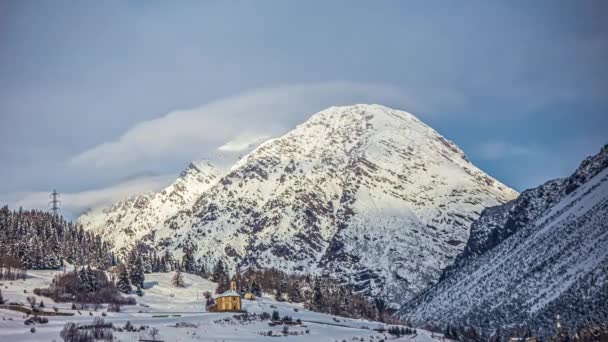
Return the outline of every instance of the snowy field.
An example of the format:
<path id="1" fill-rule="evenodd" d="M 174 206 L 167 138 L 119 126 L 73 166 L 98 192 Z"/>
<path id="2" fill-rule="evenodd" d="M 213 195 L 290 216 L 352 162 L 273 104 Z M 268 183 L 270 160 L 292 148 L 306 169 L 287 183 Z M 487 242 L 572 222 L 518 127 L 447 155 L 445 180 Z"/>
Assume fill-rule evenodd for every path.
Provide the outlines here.
<path id="1" fill-rule="evenodd" d="M 90 324 L 96 316 L 117 326 L 123 327 L 129 320 L 135 327 L 144 326 L 160 329 L 156 340 L 169 341 L 316 341 L 367 341 L 396 340 L 391 335 L 371 330 L 384 325 L 382 323 L 338 317 L 309 311 L 296 304 L 277 302 L 267 297 L 259 298 L 253 301 L 243 300 L 244 308 L 249 313 L 271 313 L 275 310 L 279 311 L 280 315 L 302 320 L 302 326 L 289 326 L 289 333 L 299 333 L 299 335 L 283 335 L 283 325 L 270 326 L 268 321 L 259 320 L 247 322 L 237 320 L 234 313 L 207 313 L 205 309 L 203 291 L 214 292 L 216 284 L 195 275 L 184 274 L 186 288 L 175 288 L 171 286 L 171 273 L 146 274 L 145 293 L 143 297 L 134 296 L 137 301 L 136 305 L 122 307 L 123 313 L 106 313 L 107 317 L 102 317 L 102 313 L 106 311 L 107 305 L 96 311 L 85 311 L 71 310 L 71 303 L 54 303 L 50 298 L 35 296 L 40 301 L 44 301 L 45 311 L 52 311 L 55 306 L 62 312 L 74 313 L 74 316 L 48 316 L 49 320 L 48 324 L 35 324 L 36 333 L 29 332 L 31 327 L 24 324 L 25 314 L 14 311 L 0 309 L 0 342 L 21 341 L 63 341 L 59 334 L 66 322 L 76 322 L 82 324 Z M 27 280 L 11 281 L 0 281 L 4 301 L 27 304 L 26 297 L 33 296 L 33 289 L 39 287 L 47 287 L 57 271 L 29 271 Z M 114 332 L 114 341 L 137 341 L 141 339 L 151 339 L 148 330 L 136 332 Z M 442 337 L 432 337 L 430 332 L 418 330 L 418 334 L 400 338 L 399 341 L 429 342 Z M 262 336 L 269 331 L 273 332 L 274 337 Z"/>

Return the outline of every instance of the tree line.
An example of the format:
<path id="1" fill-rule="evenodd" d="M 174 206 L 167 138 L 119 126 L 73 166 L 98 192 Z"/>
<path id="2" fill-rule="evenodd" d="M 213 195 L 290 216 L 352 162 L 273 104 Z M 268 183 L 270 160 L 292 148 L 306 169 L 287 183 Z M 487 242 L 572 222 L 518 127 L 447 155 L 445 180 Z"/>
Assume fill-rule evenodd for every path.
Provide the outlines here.
<path id="1" fill-rule="evenodd" d="M 241 273 L 238 272 L 231 277 L 224 263 L 220 259 L 208 276 L 211 280 L 218 283 L 216 293 L 221 293 L 229 288 L 230 281 L 235 281 L 239 292 L 243 295 L 249 292 L 259 297 L 264 293 L 274 296 L 277 301 L 287 301 L 295 303 L 302 303 L 307 309 L 339 316 L 384 321 L 397 321 L 389 315 L 386 315 L 386 307 L 380 299 L 372 300 L 354 292 L 348 287 L 332 279 L 318 276 L 290 274 L 275 269 L 247 270 Z"/>
<path id="2" fill-rule="evenodd" d="M 17 258 L 24 269 L 59 269 L 67 262 L 78 265 L 91 265 L 98 268 L 107 268 L 116 263 L 116 258 L 111 252 L 111 244 L 102 240 L 100 236 L 83 230 L 81 226 L 67 221 L 62 217 L 51 213 L 35 210 L 26 210 L 10 211 L 7 205 L 0 209 L 0 256 Z"/>

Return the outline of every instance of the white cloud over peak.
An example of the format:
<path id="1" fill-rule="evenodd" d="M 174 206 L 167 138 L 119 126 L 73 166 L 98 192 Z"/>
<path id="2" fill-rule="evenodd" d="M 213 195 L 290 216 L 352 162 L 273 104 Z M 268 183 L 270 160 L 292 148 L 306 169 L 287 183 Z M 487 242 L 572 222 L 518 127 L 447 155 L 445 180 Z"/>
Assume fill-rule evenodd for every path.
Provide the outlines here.
<path id="1" fill-rule="evenodd" d="M 232 153 L 244 150 L 266 138 L 280 135 L 307 119 L 313 114 L 332 105 L 343 105 L 357 103 L 380 103 L 410 111 L 432 111 L 440 107 L 461 105 L 463 101 L 461 97 L 451 92 L 443 90 L 430 91 L 427 89 L 408 94 L 401 89 L 385 85 L 349 82 L 330 82 L 326 83 L 294 84 L 254 90 L 214 101 L 194 109 L 173 111 L 162 117 L 138 123 L 114 140 L 102 143 L 73 157 L 69 161 L 71 166 L 88 169 L 93 168 L 107 172 L 132 173 L 144 169 L 153 169 L 161 163 L 184 164 L 191 160 L 203 157 L 213 159 L 213 154 L 227 152 Z"/>
<path id="2" fill-rule="evenodd" d="M 267 135 L 254 135 L 248 134 L 246 135 L 237 137 L 233 140 L 229 141 L 223 145 L 218 148 L 219 151 L 228 152 L 240 152 L 245 151 L 257 145 L 271 137 Z"/>

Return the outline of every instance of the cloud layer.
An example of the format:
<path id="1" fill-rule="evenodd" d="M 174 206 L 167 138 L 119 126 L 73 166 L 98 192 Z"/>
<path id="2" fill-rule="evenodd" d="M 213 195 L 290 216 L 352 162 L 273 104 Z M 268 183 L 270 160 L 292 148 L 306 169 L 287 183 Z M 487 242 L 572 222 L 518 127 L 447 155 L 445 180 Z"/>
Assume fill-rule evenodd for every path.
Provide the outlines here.
<path id="1" fill-rule="evenodd" d="M 177 175 L 171 174 L 166 175 L 154 176 L 146 176 L 119 183 L 109 187 L 70 193 L 62 193 L 60 196 L 61 203 L 60 208 L 62 214 L 70 219 L 75 219 L 83 212 L 91 208 L 108 206 L 118 201 L 141 193 L 160 190 L 169 184 L 175 179 Z M 23 193 L 0 194 L 0 203 L 10 203 L 12 208 L 22 207 L 28 209 L 49 210 L 49 192 L 21 192 Z"/>
<path id="2" fill-rule="evenodd" d="M 213 154 L 220 152 L 235 153 L 244 150 L 266 138 L 284 133 L 316 112 L 333 105 L 360 103 L 372 103 L 393 104 L 402 108 L 415 108 L 426 109 L 450 106 L 457 107 L 463 100 L 453 94 L 442 97 L 442 91 L 438 89 L 431 102 L 423 93 L 406 95 L 404 91 L 397 88 L 384 85 L 344 82 L 287 85 L 250 91 L 235 96 L 214 101 L 195 109 L 173 111 L 159 118 L 138 123 L 129 129 L 117 139 L 100 144 L 73 157 L 69 161 L 70 165 L 85 169 L 93 168 L 105 172 L 136 172 L 154 167 L 159 163 L 185 162 L 197 157 L 213 158 Z"/>

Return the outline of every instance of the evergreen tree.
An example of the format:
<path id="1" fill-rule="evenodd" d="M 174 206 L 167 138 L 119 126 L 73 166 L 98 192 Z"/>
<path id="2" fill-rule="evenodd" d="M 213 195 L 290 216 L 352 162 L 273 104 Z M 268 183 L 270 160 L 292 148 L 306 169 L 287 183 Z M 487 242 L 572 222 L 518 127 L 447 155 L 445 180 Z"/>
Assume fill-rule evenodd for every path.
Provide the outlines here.
<path id="1" fill-rule="evenodd" d="M 88 265 L 86 270 L 88 281 L 88 285 L 89 291 L 93 292 L 98 290 L 98 286 L 97 277 L 96 273 L 91 269 L 90 265 Z"/>
<path id="2" fill-rule="evenodd" d="M 262 296 L 262 292 L 260 287 L 258 283 L 255 280 L 251 283 L 250 290 L 256 297 L 260 297 Z"/>
<path id="3" fill-rule="evenodd" d="M 80 286 L 83 290 L 88 291 L 90 292 L 92 287 L 91 282 L 89 278 L 89 272 L 83 267 L 78 271 L 78 275 Z"/>
<path id="4" fill-rule="evenodd" d="M 323 294 L 321 293 L 320 282 L 317 280 L 315 280 L 312 297 L 311 304 L 314 308 L 319 308 L 323 307 Z"/>
<path id="5" fill-rule="evenodd" d="M 203 260 L 199 258 L 197 261 L 198 267 L 198 272 L 195 273 L 198 274 L 198 275 L 204 278 L 207 278 L 208 276 Z"/>
<path id="6" fill-rule="evenodd" d="M 284 297 L 287 292 L 287 280 L 283 277 L 281 276 L 279 279 L 279 283 L 277 289 L 276 295 L 276 299 L 279 301 L 284 301 Z"/>
<path id="7" fill-rule="evenodd" d="M 165 251 L 164 255 L 160 257 L 159 264 L 159 272 L 168 272 L 173 270 L 171 266 L 172 260 L 171 254 L 167 251 Z"/>
<path id="8" fill-rule="evenodd" d="M 215 266 L 212 275 L 212 280 L 218 283 L 218 286 L 215 293 L 222 293 L 229 289 L 229 276 L 224 266 L 223 262 L 220 259 Z"/>
<path id="9" fill-rule="evenodd" d="M 4 300 L 3 298 L 1 288 L 0 290 L 0 304 L 4 304 Z"/>
<path id="10" fill-rule="evenodd" d="M 213 270 L 211 281 L 218 282 L 222 281 L 225 276 L 225 270 L 223 262 L 220 259 L 216 264 Z"/>
<path id="11" fill-rule="evenodd" d="M 86 232 L 79 226 L 65 220 L 60 216 L 36 210 L 26 211 L 22 209 L 18 211 L 10 211 L 6 205 L 0 209 L 0 249 L 4 255 L 18 257 L 26 269 L 59 269 L 63 264 L 64 260 L 74 264 L 84 265 L 89 264 L 96 267 L 107 268 L 111 262 L 111 246 L 104 242 L 97 236 L 90 232 Z"/>
<path id="12" fill-rule="evenodd" d="M 129 275 L 125 266 L 121 264 L 119 271 L 118 281 L 116 285 L 116 286 L 119 290 L 120 291 L 126 294 L 130 293 L 132 290 L 131 284 L 130 282 Z"/>
<path id="13" fill-rule="evenodd" d="M 197 273 L 199 269 L 194 258 L 193 252 L 193 248 L 189 247 L 184 247 L 183 250 L 184 254 L 182 260 L 182 266 L 184 271 L 188 273 L 195 274 Z"/>
<path id="14" fill-rule="evenodd" d="M 178 287 L 181 288 L 185 287 L 185 283 L 184 281 L 183 274 L 178 269 L 174 275 L 172 279 L 172 284 L 174 287 Z"/>
<path id="15" fill-rule="evenodd" d="M 129 276 L 131 284 L 139 288 L 143 288 L 145 278 L 144 273 L 145 273 L 143 261 L 139 252 L 138 254 L 138 245 L 134 246 L 129 255 L 128 262 L 128 266 Z"/>

